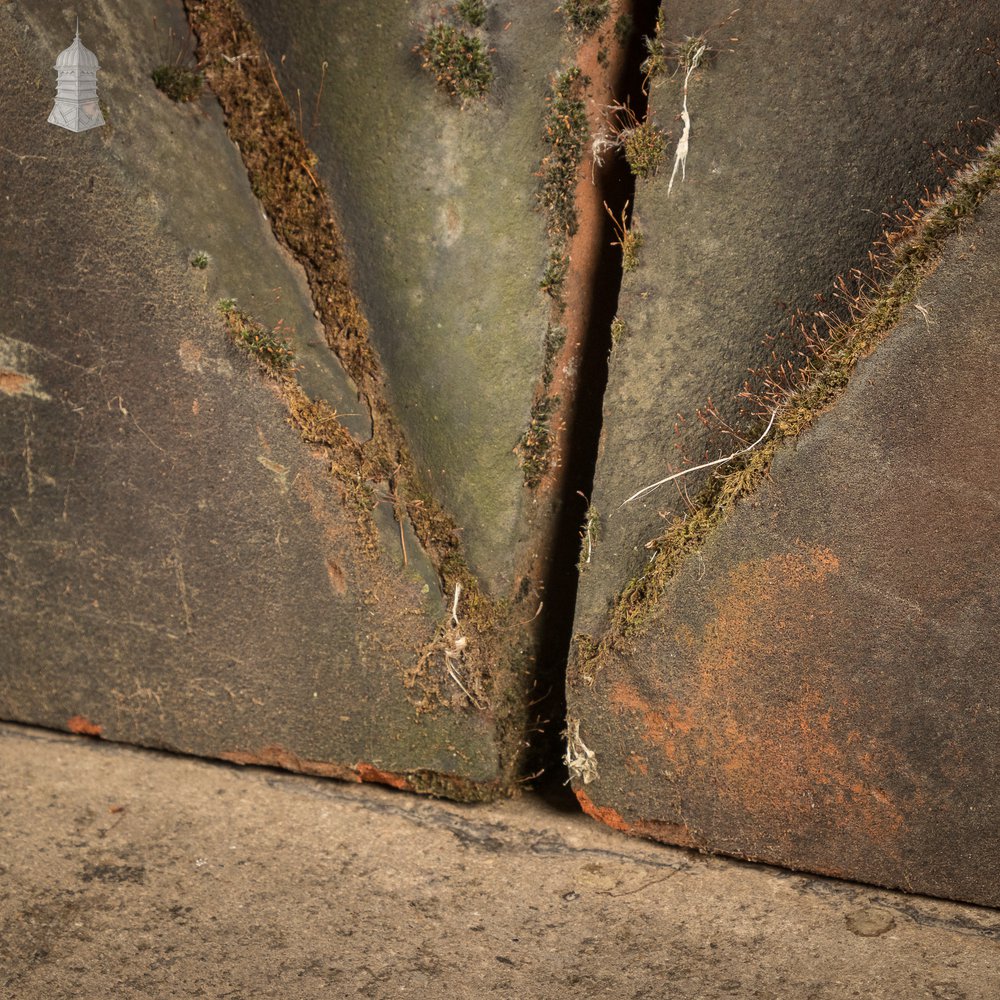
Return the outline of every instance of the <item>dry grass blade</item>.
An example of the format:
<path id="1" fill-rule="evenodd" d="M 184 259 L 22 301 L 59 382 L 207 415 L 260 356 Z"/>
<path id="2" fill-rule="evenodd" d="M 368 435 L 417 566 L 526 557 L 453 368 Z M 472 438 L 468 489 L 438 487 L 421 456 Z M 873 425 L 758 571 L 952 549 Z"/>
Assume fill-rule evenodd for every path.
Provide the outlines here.
<path id="1" fill-rule="evenodd" d="M 753 450 L 765 441 L 773 426 L 779 410 L 775 408 L 763 433 L 752 443 L 726 456 L 680 471 L 642 488 L 627 499 L 619 506 L 618 511 L 634 501 L 644 498 L 660 487 L 670 482 L 694 473 L 728 463 L 736 458 Z"/>

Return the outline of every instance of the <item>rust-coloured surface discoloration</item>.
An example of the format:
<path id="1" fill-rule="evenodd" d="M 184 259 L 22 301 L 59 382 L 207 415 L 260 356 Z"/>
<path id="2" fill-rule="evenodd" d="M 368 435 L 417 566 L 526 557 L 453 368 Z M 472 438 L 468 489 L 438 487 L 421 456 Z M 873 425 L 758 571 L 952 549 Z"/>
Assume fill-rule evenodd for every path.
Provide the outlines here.
<path id="1" fill-rule="evenodd" d="M 586 814 L 617 831 L 633 836 L 643 837 L 682 847 L 695 848 L 699 846 L 687 828 L 682 824 L 651 820 L 628 821 L 613 807 L 596 805 L 585 791 L 575 787 L 574 793 L 581 807 Z"/>
<path id="2" fill-rule="evenodd" d="M 828 548 L 804 546 L 797 550 L 745 562 L 730 570 L 723 590 L 714 599 L 714 619 L 699 642 L 695 665 L 697 678 L 683 710 L 668 701 L 669 731 L 686 735 L 687 766 L 704 768 L 716 777 L 718 793 L 726 810 L 745 812 L 749 824 L 758 827 L 765 818 L 778 817 L 785 831 L 774 847 L 789 852 L 813 809 L 824 808 L 837 825 L 866 838 L 871 848 L 898 856 L 895 841 L 904 821 L 899 808 L 879 785 L 880 771 L 899 757 L 893 747 L 870 737 L 859 720 L 859 696 L 840 680 L 835 666 L 815 656 L 815 633 L 837 629 L 836 613 L 824 585 L 827 577 L 839 571 L 839 560 Z M 798 665 L 809 665 L 797 688 L 779 700 L 768 697 Z"/>
<path id="3" fill-rule="evenodd" d="M 224 751 L 218 754 L 220 758 L 231 763 L 247 766 L 257 766 L 276 767 L 300 773 L 351 781 L 361 780 L 354 774 L 352 769 L 343 765 L 327 762 L 307 759 L 279 745 L 269 744 L 256 751 Z"/>
<path id="4" fill-rule="evenodd" d="M 980 903 L 1000 906 L 1000 793 L 994 779 L 1000 736 L 997 652 L 1000 647 L 1000 539 L 993 527 L 1000 505 L 1000 467 L 981 459 L 995 450 L 996 427 L 981 414 L 1000 412 L 1000 352 L 994 320 L 1000 309 L 1000 201 L 994 197 L 953 241 L 892 334 L 859 367 L 843 397 L 773 461 L 769 479 L 711 532 L 701 550 L 680 567 L 640 630 L 616 644 L 592 687 L 574 683 L 569 705 L 596 757 L 600 777 L 585 788 L 592 815 L 633 833 L 650 821 L 682 824 L 701 849 Z"/>
<path id="5" fill-rule="evenodd" d="M 71 733 L 98 737 L 102 737 L 102 726 L 92 722 L 86 717 L 82 715 L 74 715 L 67 720 L 66 727 Z"/>
<path id="6" fill-rule="evenodd" d="M 19 372 L 6 369 L 0 369 L 0 393 L 11 396 L 17 396 L 27 393 L 31 387 L 33 380 L 31 377 Z"/>
<path id="7" fill-rule="evenodd" d="M 269 744 L 256 751 L 228 751 L 218 754 L 221 758 L 234 764 L 245 765 L 275 767 L 300 773 L 361 783 L 366 782 L 387 785 L 400 790 L 412 790 L 412 785 L 404 776 L 380 769 L 368 763 L 360 762 L 351 766 L 330 762 L 307 759 L 294 752 L 276 744 Z"/>
<path id="8" fill-rule="evenodd" d="M 381 784 L 405 791 L 413 791 L 413 786 L 404 776 L 385 771 L 367 763 L 357 763 L 353 766 L 353 770 L 361 782 Z"/>

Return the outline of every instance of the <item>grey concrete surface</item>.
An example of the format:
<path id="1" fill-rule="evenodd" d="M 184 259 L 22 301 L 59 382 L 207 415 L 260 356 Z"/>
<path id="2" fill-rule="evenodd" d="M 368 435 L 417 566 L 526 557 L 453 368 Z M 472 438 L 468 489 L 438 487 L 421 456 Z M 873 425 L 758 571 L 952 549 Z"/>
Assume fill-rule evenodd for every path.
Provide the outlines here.
<path id="1" fill-rule="evenodd" d="M 0 996 L 5 1000 L 135 1000 L 200 997 L 246 1000 L 346 997 L 659 998 L 674 1000 L 729 998 L 988 1000 L 1000 989 L 1000 917 L 994 912 L 708 857 L 632 840 L 530 796 L 490 806 L 455 806 L 377 788 L 219 764 L 7 725 L 0 727 Z"/>

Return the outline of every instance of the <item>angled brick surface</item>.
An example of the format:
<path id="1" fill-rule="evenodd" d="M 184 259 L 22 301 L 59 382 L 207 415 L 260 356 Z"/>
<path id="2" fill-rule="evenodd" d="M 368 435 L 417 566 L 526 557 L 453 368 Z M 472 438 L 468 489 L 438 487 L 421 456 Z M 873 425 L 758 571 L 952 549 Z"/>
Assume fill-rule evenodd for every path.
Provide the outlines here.
<path id="1" fill-rule="evenodd" d="M 217 194 L 206 182 L 235 176 L 233 153 L 216 111 L 205 115 L 169 105 L 150 120 L 181 116 L 176 133 L 147 131 L 135 109 L 116 118 L 114 94 L 153 107 L 166 100 L 129 68 L 154 60 L 141 26 L 131 40 L 128 12 L 112 3 L 105 10 L 101 85 L 112 102 L 109 128 L 76 135 L 45 124 L 53 76 L 46 25 L 56 35 L 62 17 L 55 4 L 23 14 L 14 4 L 0 11 L 4 45 L 2 150 L 3 172 L 0 333 L 0 596 L 0 716 L 155 746 L 461 795 L 486 794 L 506 780 L 504 743 L 492 712 L 476 710 L 459 694 L 433 712 L 420 711 L 404 681 L 438 631 L 446 605 L 413 540 L 404 566 L 397 526 L 382 504 L 371 526 L 352 509 L 330 474 L 330 458 L 301 440 L 278 390 L 227 338 L 204 274 L 189 265 L 190 227 L 200 214 L 219 239 L 211 264 L 237 283 L 284 274 L 287 309 L 309 317 L 301 281 L 248 213 L 258 211 L 248 191 Z M 175 141 L 194 162 L 218 163 L 219 171 L 145 171 L 142 165 Z M 330 356 L 313 381 L 335 396 L 351 387 Z M 224 233 L 216 202 L 244 214 Z M 185 209 L 171 218 L 171 184 Z"/>
<path id="2" fill-rule="evenodd" d="M 650 99 L 654 121 L 671 135 L 664 162 L 655 178 L 637 183 L 634 226 L 643 237 L 637 268 L 625 276 L 618 313 L 625 326 L 611 357 L 603 437 L 592 502 L 604 518 L 604 537 L 581 584 L 576 629 L 597 637 L 606 625 L 608 606 L 646 559 L 643 544 L 663 527 L 659 511 L 682 512 L 680 496 L 659 494 L 611 517 L 625 497 L 688 462 L 701 461 L 710 443 L 694 413 L 711 398 L 726 418 L 739 423 L 737 394 L 750 369 L 770 360 L 765 337 L 781 332 L 792 309 L 817 309 L 816 296 L 830 294 L 835 277 L 867 263 L 869 250 L 887 224 L 884 215 L 941 181 L 931 151 L 987 138 L 991 129 L 971 124 L 979 115 L 991 122 L 1000 119 L 1000 99 L 989 42 L 994 12 L 992 3 L 943 1 L 874 5 L 858 0 L 829 5 L 770 0 L 738 5 L 706 0 L 664 4 L 666 41 L 703 34 L 715 51 L 689 79 L 688 106 L 692 123 L 685 177 L 668 193 L 673 153 L 681 133 L 683 72 L 655 78 Z M 693 496 L 700 486 L 694 478 L 686 483 Z M 675 434 L 679 414 L 688 422 Z"/>
<path id="3" fill-rule="evenodd" d="M 997 675 L 1000 481 L 994 461 L 1000 388 L 996 319 L 1000 305 L 1000 202 L 995 198 L 956 236 L 891 335 L 856 371 L 844 397 L 775 459 L 768 482 L 716 529 L 673 578 L 648 624 L 599 672 L 593 686 L 574 684 L 570 709 L 598 763 L 599 778 L 578 789 L 588 810 L 623 829 L 716 851 L 990 905 L 1000 905 L 996 828 L 1000 813 L 994 765 L 1000 745 L 1000 687 Z"/>

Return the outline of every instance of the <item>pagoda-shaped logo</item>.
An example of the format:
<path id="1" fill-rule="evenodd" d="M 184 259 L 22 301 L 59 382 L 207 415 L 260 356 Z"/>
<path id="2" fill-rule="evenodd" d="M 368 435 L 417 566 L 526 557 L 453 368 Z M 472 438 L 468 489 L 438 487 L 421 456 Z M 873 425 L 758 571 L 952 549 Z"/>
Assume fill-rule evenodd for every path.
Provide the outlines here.
<path id="1" fill-rule="evenodd" d="M 82 44 L 79 33 L 79 23 L 77 19 L 76 35 L 72 44 L 58 55 L 54 67 L 57 72 L 57 95 L 48 122 L 76 133 L 106 124 L 99 106 L 96 84 L 96 77 L 99 67 L 96 55 Z"/>

